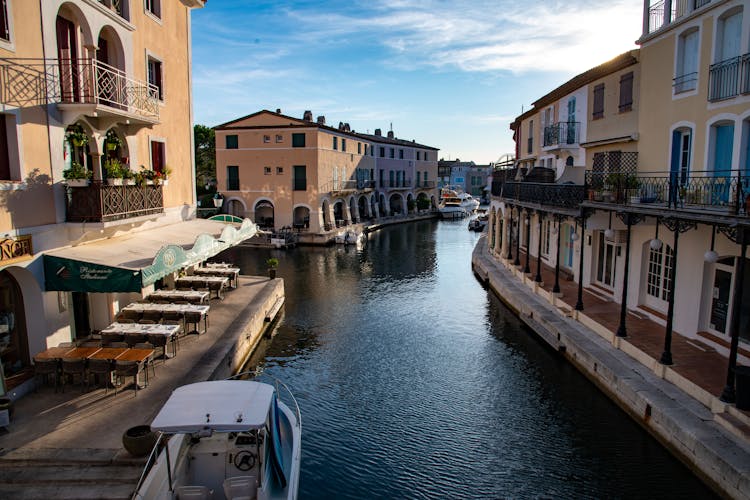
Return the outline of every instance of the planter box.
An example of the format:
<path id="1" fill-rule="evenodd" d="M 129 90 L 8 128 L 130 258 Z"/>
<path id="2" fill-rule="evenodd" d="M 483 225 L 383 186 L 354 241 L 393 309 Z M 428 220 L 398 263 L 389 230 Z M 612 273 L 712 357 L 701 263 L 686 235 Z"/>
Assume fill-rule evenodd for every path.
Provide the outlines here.
<path id="1" fill-rule="evenodd" d="M 69 179 L 64 182 L 70 187 L 84 187 L 88 186 L 90 181 L 87 179 Z"/>
<path id="2" fill-rule="evenodd" d="M 122 186 L 124 182 L 124 179 L 120 178 L 114 178 L 112 179 L 108 179 L 107 181 L 108 185 L 115 186 Z"/>

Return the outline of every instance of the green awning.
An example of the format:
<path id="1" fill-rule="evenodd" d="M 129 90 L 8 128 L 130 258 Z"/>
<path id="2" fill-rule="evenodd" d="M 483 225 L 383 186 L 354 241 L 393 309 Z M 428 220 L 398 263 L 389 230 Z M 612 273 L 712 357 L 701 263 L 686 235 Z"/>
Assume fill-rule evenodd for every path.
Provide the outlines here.
<path id="1" fill-rule="evenodd" d="M 257 226 L 246 218 L 239 227 L 223 222 L 197 219 L 107 239 L 49 252 L 44 255 L 45 287 L 47 291 L 108 292 L 139 292 L 159 279 L 187 266 L 196 264 L 256 234 Z"/>

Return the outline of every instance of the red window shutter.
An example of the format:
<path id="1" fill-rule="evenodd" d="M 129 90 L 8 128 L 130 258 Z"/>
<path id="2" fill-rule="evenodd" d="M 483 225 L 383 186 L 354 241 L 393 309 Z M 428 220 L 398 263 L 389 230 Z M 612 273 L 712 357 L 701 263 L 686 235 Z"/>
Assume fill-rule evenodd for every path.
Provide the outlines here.
<path id="1" fill-rule="evenodd" d="M 152 169 L 156 172 L 161 172 L 163 168 L 164 158 L 164 143 L 156 141 L 151 141 L 151 157 Z"/>

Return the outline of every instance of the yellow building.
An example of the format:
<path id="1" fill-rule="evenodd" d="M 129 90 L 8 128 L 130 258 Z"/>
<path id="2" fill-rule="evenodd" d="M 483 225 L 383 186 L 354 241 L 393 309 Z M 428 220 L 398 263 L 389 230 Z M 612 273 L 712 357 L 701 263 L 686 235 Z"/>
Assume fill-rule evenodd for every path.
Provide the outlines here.
<path id="1" fill-rule="evenodd" d="M 276 229 L 287 227 L 297 230 L 309 242 L 328 242 L 337 228 L 384 216 L 406 214 L 416 209 L 418 199 L 424 199 L 432 206 L 436 206 L 437 148 L 395 138 L 391 131 L 384 137 L 378 128 L 373 136 L 352 131 L 348 124 L 340 123 L 337 128 L 325 125 L 325 117 L 320 116 L 314 121 L 310 110 L 300 119 L 264 110 L 215 127 L 218 188 L 225 197 L 225 211 L 234 215 L 251 217 L 261 228 Z"/>
<path id="2" fill-rule="evenodd" d="M 95 271 L 105 267 L 85 260 L 82 249 L 101 248 L 101 255 L 112 253 L 109 272 L 121 264 L 137 273 L 147 264 L 135 262 L 145 255 L 133 254 L 128 265 L 125 245 L 115 253 L 121 239 L 195 217 L 195 195 L 192 144 L 190 10 L 203 7 L 204 0 L 5 0 L 0 3 L 0 177 L 2 251 L 0 261 L 0 353 L 6 389 L 16 387 L 28 378 L 33 355 L 47 347 L 85 335 L 111 320 L 119 306 L 134 294 L 115 289 L 98 293 L 52 283 L 47 253 L 90 267 L 88 277 L 109 276 Z M 67 277 L 69 268 L 58 267 L 58 278 Z M 171 243 L 168 230 L 161 245 Z"/>

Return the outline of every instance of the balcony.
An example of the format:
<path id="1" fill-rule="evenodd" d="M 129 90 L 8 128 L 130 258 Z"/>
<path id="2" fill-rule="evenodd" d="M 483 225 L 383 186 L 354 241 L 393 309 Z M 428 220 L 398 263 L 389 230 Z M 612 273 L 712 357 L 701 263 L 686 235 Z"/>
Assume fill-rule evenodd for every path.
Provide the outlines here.
<path id="1" fill-rule="evenodd" d="M 407 189 L 411 188 L 411 180 L 400 179 L 402 180 L 390 180 L 386 187 L 390 190 L 398 190 Z"/>
<path id="2" fill-rule="evenodd" d="M 512 200 L 544 206 L 573 209 L 579 207 L 580 203 L 584 200 L 585 187 L 581 185 L 531 182 L 504 181 L 499 196 L 507 200 Z M 496 194 L 495 180 L 493 182 L 493 195 Z"/>
<path id="3" fill-rule="evenodd" d="M 375 183 L 376 184 L 374 180 L 358 180 L 357 183 L 357 189 L 363 191 L 371 191 L 376 188 L 375 187 Z"/>
<path id="4" fill-rule="evenodd" d="M 580 122 L 559 122 L 544 128 L 544 138 L 543 147 L 549 150 L 567 148 L 577 147 L 580 139 Z"/>
<path id="5" fill-rule="evenodd" d="M 112 186 L 99 182 L 93 182 L 87 187 L 67 187 L 66 222 L 110 222 L 143 216 L 163 213 L 163 194 L 161 185 L 155 186 L 150 185 L 144 186 Z"/>
<path id="6" fill-rule="evenodd" d="M 43 105 L 55 103 L 63 113 L 63 122 L 70 123 L 80 112 L 92 117 L 109 117 L 129 120 L 131 124 L 151 125 L 159 122 L 159 89 L 149 83 L 131 78 L 124 71 L 91 58 L 81 59 L 0 59 L 0 102 L 20 107 Z"/>
<path id="7" fill-rule="evenodd" d="M 697 86 L 698 74 L 697 72 L 692 72 L 687 74 L 679 76 L 673 79 L 673 85 L 674 93 L 677 94 L 690 91 L 695 90 Z"/>
<path id="8" fill-rule="evenodd" d="M 648 7 L 648 18 L 643 21 L 649 24 L 643 28 L 646 33 L 652 33 L 686 16 L 696 10 L 710 3 L 712 0 L 660 0 Z"/>
<path id="9" fill-rule="evenodd" d="M 586 171 L 586 197 L 591 202 L 704 212 L 709 211 L 725 215 L 738 215 L 747 216 L 747 205 L 750 201 L 750 180 L 745 171 L 735 170 L 680 172 L 672 173 L 663 171 L 655 172 L 613 173 Z"/>
<path id="10" fill-rule="evenodd" d="M 122 0 L 98 0 L 100 4 L 109 9 L 124 20 L 129 21 L 129 14 L 127 11 L 128 4 Z"/>
<path id="11" fill-rule="evenodd" d="M 422 180 L 424 181 L 418 182 L 416 183 L 415 187 L 419 189 L 432 189 L 436 187 L 436 182 L 427 180 L 428 181 Z"/>
<path id="12" fill-rule="evenodd" d="M 720 101 L 734 97 L 740 93 L 745 94 L 750 93 L 750 54 L 749 54 L 728 59 L 711 65 L 709 71 L 709 91 L 708 100 L 712 102 Z"/>
<path id="13" fill-rule="evenodd" d="M 332 180 L 321 190 L 324 192 L 329 192 L 332 194 L 345 194 L 349 193 L 356 192 L 358 188 L 358 181 L 354 180 Z"/>

